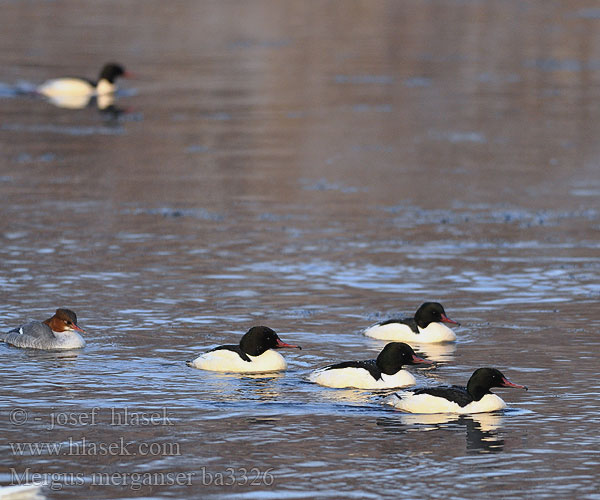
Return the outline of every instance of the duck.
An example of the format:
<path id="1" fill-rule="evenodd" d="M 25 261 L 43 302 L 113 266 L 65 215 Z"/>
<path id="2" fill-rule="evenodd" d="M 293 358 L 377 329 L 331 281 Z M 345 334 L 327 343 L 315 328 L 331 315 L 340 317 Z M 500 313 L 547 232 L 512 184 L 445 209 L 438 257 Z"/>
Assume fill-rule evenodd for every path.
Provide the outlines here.
<path id="1" fill-rule="evenodd" d="M 56 98 L 65 98 L 70 96 L 75 97 L 88 98 L 92 96 L 99 96 L 113 93 L 116 89 L 115 79 L 122 76 L 125 77 L 130 76 L 122 65 L 115 63 L 107 63 L 102 67 L 97 81 L 90 80 L 85 78 L 75 77 L 67 77 L 52 79 L 45 82 L 36 88 L 37 93 L 51 99 Z"/>
<path id="2" fill-rule="evenodd" d="M 469 380 L 466 387 L 457 386 L 421 388 L 413 390 L 399 392 L 386 399 L 385 403 L 403 411 L 411 413 L 431 414 L 436 413 L 469 414 L 492 412 L 506 408 L 506 403 L 497 395 L 489 390 L 494 387 L 509 387 L 529 390 L 526 386 L 513 383 L 496 368 L 484 367 L 475 370 Z"/>
<path id="3" fill-rule="evenodd" d="M 414 343 L 430 343 L 451 342 L 456 340 L 456 335 L 453 330 L 443 323 L 459 326 L 459 323 L 449 318 L 446 314 L 443 306 L 437 302 L 424 302 L 417 310 L 413 318 L 391 319 L 373 325 L 362 332 L 369 337 L 384 340 L 390 340 Z"/>
<path id="4" fill-rule="evenodd" d="M 296 348 L 302 350 L 300 346 L 288 344 L 282 341 L 274 330 L 265 326 L 252 326 L 242 337 L 238 345 L 224 345 L 218 346 L 190 361 L 185 361 L 188 366 L 204 370 L 222 372 L 249 373 L 264 373 L 282 371 L 288 367 L 284 358 L 273 349 L 286 348 Z"/>
<path id="5" fill-rule="evenodd" d="M 316 370 L 309 375 L 309 380 L 323 386 L 334 388 L 383 389 L 406 387 L 417 384 L 414 376 L 406 370 L 401 369 L 404 365 L 427 364 L 432 364 L 432 362 L 417 356 L 413 350 L 408 344 L 399 342 L 391 342 L 386 345 L 375 359 L 363 361 L 348 361 L 330 365 Z"/>
<path id="6" fill-rule="evenodd" d="M 80 333 L 87 333 L 77 325 L 77 315 L 72 310 L 64 308 L 58 308 L 53 316 L 41 322 L 33 320 L 23 324 L 3 334 L 0 334 L 0 340 L 14 347 L 47 350 L 54 350 L 77 349 L 85 347 L 86 343 Z"/>

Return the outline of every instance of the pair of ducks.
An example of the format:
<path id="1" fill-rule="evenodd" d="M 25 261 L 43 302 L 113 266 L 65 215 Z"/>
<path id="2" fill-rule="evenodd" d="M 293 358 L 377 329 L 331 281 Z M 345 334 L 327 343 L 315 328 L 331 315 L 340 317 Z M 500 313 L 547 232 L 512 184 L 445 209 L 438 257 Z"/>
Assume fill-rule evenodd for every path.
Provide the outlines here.
<path id="1" fill-rule="evenodd" d="M 412 348 L 403 342 L 424 342 L 428 343 L 456 340 L 454 332 L 442 323 L 459 324 L 446 316 L 443 306 L 435 301 L 422 304 L 412 318 L 393 319 L 376 324 L 364 331 L 365 335 L 379 339 L 396 341 L 387 344 L 376 359 L 365 361 L 350 361 L 328 366 L 311 374 L 310 380 L 324 386 L 338 388 L 349 387 L 363 389 L 386 389 L 410 386 L 417 383 L 411 373 L 401 369 L 406 364 L 432 364 L 430 361 L 417 357 Z M 206 370 L 226 372 L 253 373 L 264 373 L 284 370 L 287 366 L 283 357 L 273 350 L 284 347 L 299 347 L 283 343 L 272 329 L 264 326 L 258 326 L 250 329 L 242 338 L 239 345 L 231 345 L 221 346 L 201 355 L 193 361 L 187 362 L 189 366 Z"/>
<path id="2" fill-rule="evenodd" d="M 386 399 L 386 403 L 407 412 L 416 413 L 454 413 L 463 414 L 495 411 L 506 407 L 504 401 L 489 390 L 494 387 L 505 387 L 528 388 L 510 382 L 499 370 L 492 368 L 479 368 L 473 374 L 465 387 L 431 387 L 397 393 Z M 406 387 L 417 383 L 412 374 L 401 368 L 405 365 L 428 364 L 433 363 L 417 356 L 411 347 L 403 342 L 391 342 L 385 346 L 376 359 L 363 361 L 349 361 L 329 365 L 314 371 L 309 375 L 309 380 L 323 386 L 337 388 L 386 389 Z M 245 373 L 266 373 L 284 370 L 288 367 L 285 359 L 274 349 L 302 347 L 283 342 L 274 330 L 265 326 L 254 326 L 244 335 L 239 344 L 219 346 L 187 362 L 188 366 L 211 371 Z M 31 321 L 2 335 L 5 343 L 18 347 L 45 349 L 71 349 L 85 347 L 85 341 L 78 332 L 86 333 L 77 324 L 76 313 L 67 309 L 58 309 L 54 315 L 43 322 Z M 416 337 L 422 342 L 430 338 L 455 337 L 454 332 L 441 323 L 459 324 L 446 316 L 443 306 L 439 303 L 427 302 L 420 307 L 414 317 L 384 321 L 365 330 L 365 336 L 388 339 L 394 331 L 397 338 L 406 339 Z"/>

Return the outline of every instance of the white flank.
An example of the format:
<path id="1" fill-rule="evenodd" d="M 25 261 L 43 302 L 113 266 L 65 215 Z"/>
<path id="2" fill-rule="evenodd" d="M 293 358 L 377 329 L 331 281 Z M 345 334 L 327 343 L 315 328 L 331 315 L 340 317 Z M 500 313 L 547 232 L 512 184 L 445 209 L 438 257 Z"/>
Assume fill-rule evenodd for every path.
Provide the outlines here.
<path id="1" fill-rule="evenodd" d="M 249 356 L 251 362 L 244 361 L 236 352 L 225 349 L 219 349 L 219 350 L 208 352 L 201 355 L 192 361 L 190 365 L 196 368 L 205 370 L 223 372 L 252 373 L 265 373 L 285 370 L 287 366 L 285 359 L 277 351 L 270 349 L 257 357 Z"/>
<path id="2" fill-rule="evenodd" d="M 92 95 L 95 91 L 94 87 L 88 82 L 84 80 L 76 78 L 61 78 L 47 81 L 38 87 L 37 90 L 39 93 L 48 97 L 52 97 L 64 95 L 83 95 L 87 96 Z"/>
<path id="3" fill-rule="evenodd" d="M 456 340 L 456 336 L 452 329 L 441 323 L 431 323 L 424 329 L 419 328 L 419 335 L 412 331 L 409 326 L 401 323 L 390 323 L 383 325 L 376 324 L 368 328 L 364 331 L 364 335 L 377 339 L 406 342 L 428 343 L 451 342 Z"/>
<path id="4" fill-rule="evenodd" d="M 416 381 L 413 375 L 409 372 L 405 370 L 401 370 L 393 375 L 382 374 L 382 379 L 375 380 L 368 370 L 362 368 L 348 367 L 346 368 L 324 369 L 316 370 L 309 375 L 309 380 L 323 386 L 335 388 L 381 389 L 406 387 L 415 385 Z"/>
<path id="5" fill-rule="evenodd" d="M 506 404 L 498 395 L 489 393 L 485 395 L 478 401 L 474 401 L 462 407 L 455 403 L 444 398 L 426 394 L 416 394 L 408 391 L 395 394 L 387 398 L 384 403 L 406 412 L 413 413 L 429 414 L 440 413 L 467 414 L 491 412 L 506 408 Z"/>

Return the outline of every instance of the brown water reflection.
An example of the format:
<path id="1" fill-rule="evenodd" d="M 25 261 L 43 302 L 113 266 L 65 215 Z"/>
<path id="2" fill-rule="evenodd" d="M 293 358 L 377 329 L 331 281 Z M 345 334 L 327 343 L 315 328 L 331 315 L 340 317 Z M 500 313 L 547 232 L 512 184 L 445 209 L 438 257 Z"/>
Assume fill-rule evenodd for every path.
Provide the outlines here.
<path id="1" fill-rule="evenodd" d="M 8 328 L 30 317 L 45 319 L 58 305 L 75 309 L 89 345 L 79 353 L 36 353 L 0 346 L 2 383 L 0 485 L 11 482 L 11 469 L 51 475 L 47 498 L 482 498 L 563 498 L 597 498 L 599 457 L 597 380 L 599 268 L 598 82 L 600 78 L 599 11 L 587 2 L 471 0 L 314 2 L 66 1 L 1 2 L 0 151 L 2 326 Z M 412 311 L 424 300 L 439 300 L 460 324 L 457 344 L 441 351 L 419 345 L 420 352 L 440 362 L 436 370 L 413 369 L 419 384 L 465 383 L 475 367 L 492 365 L 531 389 L 528 393 L 498 391 L 510 407 L 503 415 L 424 420 L 383 407 L 380 393 L 323 389 L 305 381 L 310 370 L 334 360 L 367 359 L 383 346 L 359 333 L 372 322 Z M 285 354 L 290 369 L 285 374 L 259 378 L 207 373 L 185 367 L 184 361 L 214 345 L 233 342 L 253 324 L 267 324 L 305 350 Z M 25 92 L 50 77 L 72 74 L 93 75 L 106 60 L 119 60 L 138 77 L 124 82 L 108 117 L 93 106 L 78 110 L 58 108 Z M 166 423 L 114 425 L 110 412 L 168 412 Z M 85 438 L 88 443 L 122 445 L 115 453 L 67 452 Z M 60 443 L 62 451 L 18 452 L 9 443 Z M 183 473 L 180 483 L 159 482 L 160 474 Z M 76 421 L 49 428 L 58 415 L 73 415 Z M 99 473 L 115 474 L 110 485 L 93 483 Z"/>

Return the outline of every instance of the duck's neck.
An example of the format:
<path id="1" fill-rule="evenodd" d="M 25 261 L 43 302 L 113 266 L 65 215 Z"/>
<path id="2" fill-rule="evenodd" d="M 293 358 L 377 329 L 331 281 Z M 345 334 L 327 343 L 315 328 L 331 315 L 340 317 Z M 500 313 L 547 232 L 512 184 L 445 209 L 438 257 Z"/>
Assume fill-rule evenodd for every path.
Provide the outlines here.
<path id="1" fill-rule="evenodd" d="M 109 94 L 114 92 L 116 87 L 114 83 L 112 83 L 106 79 L 102 78 L 97 84 L 96 89 L 97 94 L 100 95 Z"/>
<path id="2" fill-rule="evenodd" d="M 467 386 L 467 392 L 470 394 L 474 401 L 479 401 L 485 394 L 492 393 L 488 388 L 470 380 Z"/>

